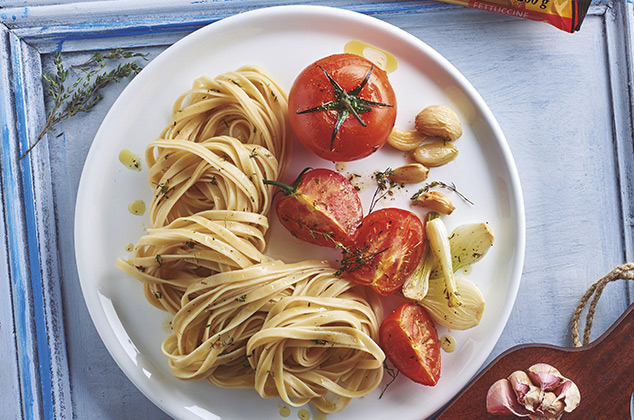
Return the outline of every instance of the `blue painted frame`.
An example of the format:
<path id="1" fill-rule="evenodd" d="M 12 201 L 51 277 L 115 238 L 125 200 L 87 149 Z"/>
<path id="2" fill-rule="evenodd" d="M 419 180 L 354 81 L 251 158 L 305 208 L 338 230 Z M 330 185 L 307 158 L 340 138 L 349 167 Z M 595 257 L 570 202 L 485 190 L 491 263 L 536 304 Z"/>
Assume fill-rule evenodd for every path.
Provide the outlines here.
<path id="1" fill-rule="evenodd" d="M 153 46 L 160 42 L 172 42 L 205 25 L 244 10 L 287 3 L 244 0 L 219 2 L 159 1 L 140 6 L 129 0 L 101 4 L 99 9 L 90 4 L 17 7 L 13 9 L 0 9 L 0 56 L 4 65 L 0 70 L 0 128 L 2 147 L 0 151 L 0 207 L 3 217 L 0 230 L 6 239 L 0 245 L 0 271 L 4 287 L 0 287 L 0 352 L 14 357 L 0 361 L 0 368 L 13 377 L 13 392 L 0 396 L 4 418 L 21 418 L 38 420 L 73 418 L 71 387 L 69 381 L 60 286 L 61 274 L 58 261 L 55 208 L 46 204 L 51 195 L 48 146 L 37 147 L 26 159 L 19 159 L 44 121 L 45 107 L 41 83 L 43 55 L 58 51 L 85 51 L 85 40 L 92 40 L 94 49 L 119 47 L 123 38 L 127 39 L 126 47 Z M 423 11 L 429 13 L 458 7 L 432 1 L 372 2 L 354 1 L 324 3 L 380 17 L 387 13 L 403 14 Z M 622 23 L 607 28 L 607 42 L 631 52 L 631 0 L 625 5 L 612 5 L 611 0 L 601 0 L 594 3 L 592 13 L 604 14 L 611 8 L 618 8 L 609 18 L 613 19 L 616 13 L 626 13 Z M 615 122 L 618 137 L 620 175 L 624 186 L 634 185 L 634 153 L 629 142 L 619 143 L 632 133 L 632 119 L 626 122 Z M 630 260 L 634 255 L 634 204 L 631 196 L 624 192 L 622 197 L 625 257 Z M 612 68 L 613 77 L 633 80 L 631 56 L 626 56 L 627 75 L 623 77 L 622 68 Z M 616 103 L 634 104 L 631 92 L 622 92 Z M 129 8 L 132 20 L 120 20 L 121 10 Z M 618 40 L 624 30 L 628 33 L 624 41 Z M 634 288 L 629 288 L 630 302 L 634 297 Z"/>

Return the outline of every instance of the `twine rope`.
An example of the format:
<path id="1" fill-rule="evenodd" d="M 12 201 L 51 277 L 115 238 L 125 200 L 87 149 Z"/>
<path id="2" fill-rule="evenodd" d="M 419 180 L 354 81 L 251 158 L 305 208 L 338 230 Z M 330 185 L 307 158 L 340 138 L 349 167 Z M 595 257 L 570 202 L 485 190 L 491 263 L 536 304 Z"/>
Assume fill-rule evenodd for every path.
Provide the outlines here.
<path id="1" fill-rule="evenodd" d="M 618 266 L 613 269 L 606 275 L 593 284 L 584 294 L 576 308 L 572 319 L 571 328 L 573 343 L 576 348 L 590 343 L 590 336 L 595 312 L 597 304 L 606 285 L 611 282 L 619 279 L 628 280 L 634 280 L 634 263 L 627 263 Z M 581 342 L 579 334 L 579 327 L 581 314 L 589 300 L 590 302 L 586 316 L 583 338 L 583 343 Z"/>

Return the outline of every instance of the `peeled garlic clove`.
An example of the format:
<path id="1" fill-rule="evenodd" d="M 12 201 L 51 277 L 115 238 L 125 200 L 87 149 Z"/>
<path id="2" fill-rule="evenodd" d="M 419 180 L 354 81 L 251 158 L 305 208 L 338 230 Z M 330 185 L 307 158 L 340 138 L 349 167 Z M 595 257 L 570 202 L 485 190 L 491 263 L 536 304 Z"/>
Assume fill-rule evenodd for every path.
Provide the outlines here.
<path id="1" fill-rule="evenodd" d="M 512 373 L 508 378 L 509 381 L 517 397 L 518 402 L 522 404 L 529 411 L 534 412 L 540 403 L 541 396 L 541 392 L 539 388 L 533 384 L 528 375 L 523 371 L 518 370 Z"/>
<path id="2" fill-rule="evenodd" d="M 429 170 L 430 169 L 419 163 L 411 163 L 399 167 L 394 169 L 389 177 L 391 181 L 399 184 L 403 183 L 404 184 L 418 183 L 423 181 L 428 178 Z"/>
<path id="3" fill-rule="evenodd" d="M 447 106 L 441 105 L 432 105 L 427 107 L 417 114 L 415 118 L 415 127 L 418 132 L 430 136 L 435 136 L 440 137 L 448 141 L 453 141 L 462 136 L 462 128 L 461 123 L 457 115 L 453 109 Z"/>
<path id="4" fill-rule="evenodd" d="M 563 401 L 564 405 L 564 410 L 567 412 L 571 412 L 579 405 L 580 401 L 580 392 L 576 384 L 572 381 L 566 378 L 563 383 L 555 390 L 555 393 L 558 401 Z"/>
<path id="5" fill-rule="evenodd" d="M 557 369 L 550 365 L 543 363 L 539 363 L 532 366 L 528 369 L 528 374 L 531 380 L 545 392 L 555 390 L 565 379 Z"/>
<path id="6" fill-rule="evenodd" d="M 447 215 L 452 213 L 455 209 L 455 207 L 450 199 L 445 195 L 439 192 L 435 191 L 429 191 L 424 193 L 419 196 L 414 200 L 414 204 L 415 204 L 436 212 Z"/>
<path id="7" fill-rule="evenodd" d="M 441 140 L 436 140 L 421 144 L 412 152 L 412 158 L 417 162 L 427 167 L 436 167 L 445 165 L 456 158 L 459 150 L 453 145 Z"/>
<path id="8" fill-rule="evenodd" d="M 487 412 L 491 414 L 508 415 L 513 415 L 521 417 L 527 417 L 529 413 L 517 400 L 509 380 L 505 379 L 501 379 L 497 381 L 489 388 L 486 399 Z"/>
<path id="9" fill-rule="evenodd" d="M 404 151 L 408 151 L 416 149 L 426 138 L 426 135 L 414 130 L 401 130 L 394 127 L 387 140 L 388 144 L 389 144 L 398 150 Z"/>

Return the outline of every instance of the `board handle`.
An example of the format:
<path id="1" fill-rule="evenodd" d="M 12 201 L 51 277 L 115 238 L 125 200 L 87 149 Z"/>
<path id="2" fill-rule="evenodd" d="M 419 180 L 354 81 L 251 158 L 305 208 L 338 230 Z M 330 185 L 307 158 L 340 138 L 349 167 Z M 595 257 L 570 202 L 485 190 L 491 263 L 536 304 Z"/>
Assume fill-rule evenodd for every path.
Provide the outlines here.
<path id="1" fill-rule="evenodd" d="M 434 420 L 462 420 L 466 419 L 491 420 L 517 419 L 513 416 L 493 416 L 486 411 L 486 397 L 489 387 L 500 378 L 508 377 L 514 370 L 525 370 L 534 363 L 547 363 L 557 368 L 562 374 L 576 383 L 581 393 L 581 404 L 576 410 L 563 416 L 563 420 L 612 419 L 630 419 L 630 403 L 634 386 L 634 303 L 632 303 L 613 325 L 595 341 L 581 347 L 568 348 L 542 344 L 525 344 L 516 346 L 502 353 L 477 375 L 465 389 L 460 393 L 442 410 L 435 415 Z"/>

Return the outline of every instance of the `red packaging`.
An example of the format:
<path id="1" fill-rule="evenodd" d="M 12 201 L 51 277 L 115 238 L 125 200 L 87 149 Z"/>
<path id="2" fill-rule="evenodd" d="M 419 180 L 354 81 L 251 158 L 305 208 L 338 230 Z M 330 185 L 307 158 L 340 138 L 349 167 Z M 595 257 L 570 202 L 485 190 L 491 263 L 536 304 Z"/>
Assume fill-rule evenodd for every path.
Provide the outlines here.
<path id="1" fill-rule="evenodd" d="M 531 20 L 546 22 L 562 30 L 572 33 L 578 31 L 592 0 L 442 0 L 448 2 L 463 5 L 476 9 L 484 10 Z"/>

